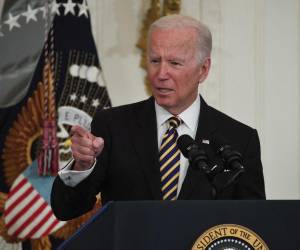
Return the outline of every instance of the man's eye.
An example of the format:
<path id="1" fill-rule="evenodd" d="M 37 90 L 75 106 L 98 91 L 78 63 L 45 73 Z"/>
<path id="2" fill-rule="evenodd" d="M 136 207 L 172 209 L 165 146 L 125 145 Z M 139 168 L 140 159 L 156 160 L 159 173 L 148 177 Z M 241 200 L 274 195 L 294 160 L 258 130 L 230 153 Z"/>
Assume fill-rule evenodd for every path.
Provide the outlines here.
<path id="1" fill-rule="evenodd" d="M 159 63 L 159 60 L 157 59 L 152 59 L 151 58 L 150 63 L 155 64 Z"/>
<path id="2" fill-rule="evenodd" d="M 175 61 L 171 61 L 170 63 L 175 66 L 177 66 L 181 65 L 179 62 Z"/>

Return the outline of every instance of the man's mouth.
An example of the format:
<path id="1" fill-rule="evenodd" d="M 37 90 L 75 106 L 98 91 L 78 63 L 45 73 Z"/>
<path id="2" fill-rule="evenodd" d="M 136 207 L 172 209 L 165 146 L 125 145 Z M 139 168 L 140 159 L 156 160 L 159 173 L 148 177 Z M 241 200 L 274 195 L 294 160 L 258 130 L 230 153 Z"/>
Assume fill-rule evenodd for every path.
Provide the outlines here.
<path id="1" fill-rule="evenodd" d="M 174 91 L 172 90 L 174 89 L 166 88 L 156 88 L 159 93 L 163 94 L 167 94 Z"/>

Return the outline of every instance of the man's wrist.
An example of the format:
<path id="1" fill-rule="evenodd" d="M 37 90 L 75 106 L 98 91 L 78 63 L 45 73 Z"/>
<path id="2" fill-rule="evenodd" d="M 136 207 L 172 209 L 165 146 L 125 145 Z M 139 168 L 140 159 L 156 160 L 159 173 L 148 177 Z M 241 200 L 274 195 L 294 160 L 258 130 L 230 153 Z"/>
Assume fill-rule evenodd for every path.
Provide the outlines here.
<path id="1" fill-rule="evenodd" d="M 74 162 L 71 167 L 70 170 L 79 171 L 85 171 L 90 169 L 94 166 L 95 162 L 95 161 L 94 159 L 93 163 L 92 163 L 89 165 L 81 164 L 77 161 L 74 161 Z"/>

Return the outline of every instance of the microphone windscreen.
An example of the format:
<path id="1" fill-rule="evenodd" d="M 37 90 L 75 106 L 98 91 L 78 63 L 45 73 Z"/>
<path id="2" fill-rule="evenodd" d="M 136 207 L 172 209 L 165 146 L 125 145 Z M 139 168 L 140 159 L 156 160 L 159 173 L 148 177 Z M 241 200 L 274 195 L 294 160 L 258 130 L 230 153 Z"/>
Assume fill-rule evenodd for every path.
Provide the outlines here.
<path id="1" fill-rule="evenodd" d="M 195 140 L 194 142 L 193 138 L 186 134 L 185 134 L 183 135 L 182 135 L 178 138 L 177 143 L 178 147 L 184 156 L 188 158 L 189 146 L 190 148 L 190 146 L 195 144 Z"/>

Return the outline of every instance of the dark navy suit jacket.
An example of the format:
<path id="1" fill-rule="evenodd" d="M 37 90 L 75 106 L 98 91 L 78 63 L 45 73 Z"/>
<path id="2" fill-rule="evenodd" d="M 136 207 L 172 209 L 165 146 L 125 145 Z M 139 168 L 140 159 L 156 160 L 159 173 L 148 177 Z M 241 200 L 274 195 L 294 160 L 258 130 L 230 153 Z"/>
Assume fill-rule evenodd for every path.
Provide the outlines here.
<path id="1" fill-rule="evenodd" d="M 92 122 L 91 128 L 94 135 L 104 138 L 105 143 L 104 150 L 98 158 L 97 164 L 90 176 L 73 188 L 65 185 L 59 177 L 55 179 L 52 190 L 51 203 L 54 212 L 59 219 L 67 220 L 78 216 L 90 210 L 96 201 L 95 195 L 101 192 L 102 202 L 125 200 L 162 200 L 158 155 L 157 129 L 154 98 L 152 97 L 144 101 L 97 112 Z M 226 138 L 234 148 L 242 154 L 245 172 L 236 183 L 218 193 L 217 196 L 213 196 L 212 186 L 206 175 L 200 171 L 189 167 L 180 192 L 178 199 L 183 200 L 216 199 L 265 199 L 265 192 L 262 165 L 260 157 L 260 146 L 257 131 L 237 121 L 207 105 L 201 96 L 201 104 L 199 121 L 195 140 L 200 143 L 208 154 L 211 161 L 219 162 L 219 157 L 214 151 L 210 144 L 202 144 L 203 140 L 210 141 L 214 134 L 219 134 Z M 226 172 L 219 176 L 220 181 L 225 180 L 230 173 Z"/>

